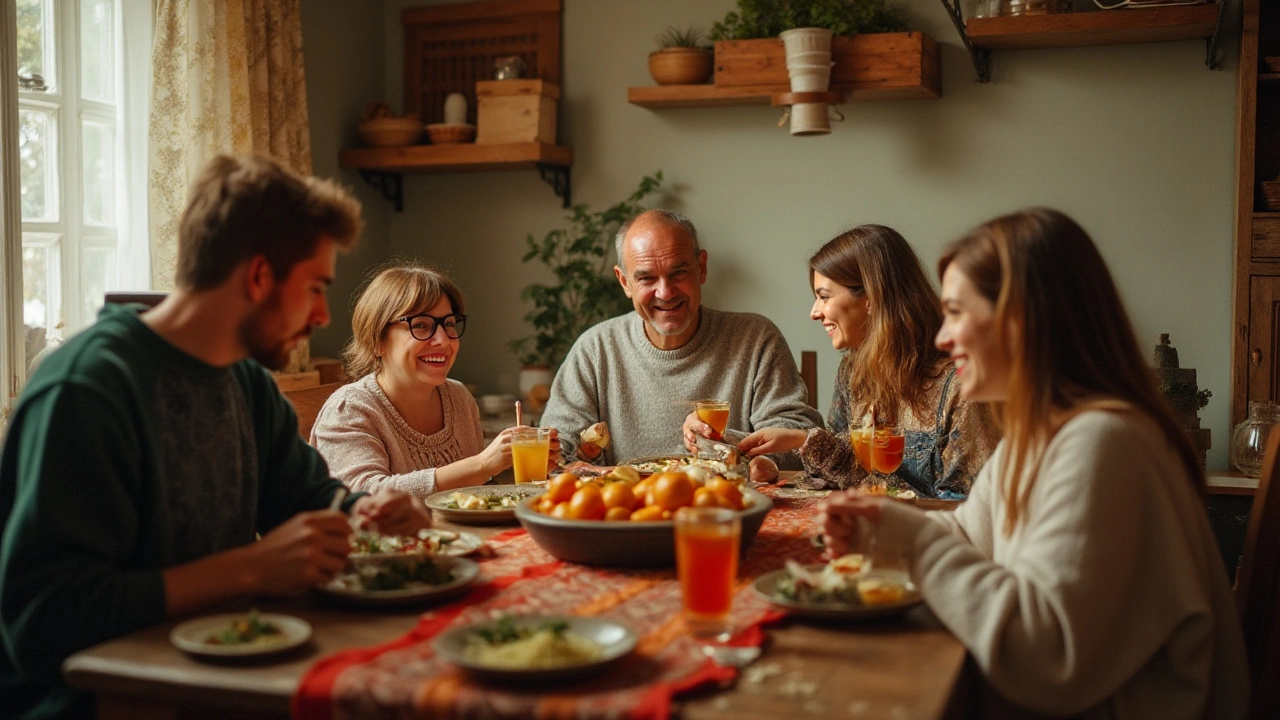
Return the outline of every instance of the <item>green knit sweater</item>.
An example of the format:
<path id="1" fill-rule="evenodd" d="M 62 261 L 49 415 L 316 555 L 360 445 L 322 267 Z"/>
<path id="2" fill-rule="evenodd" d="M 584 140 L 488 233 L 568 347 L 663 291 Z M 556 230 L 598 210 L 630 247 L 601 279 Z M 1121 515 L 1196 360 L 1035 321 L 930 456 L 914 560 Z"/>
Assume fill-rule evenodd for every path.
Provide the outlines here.
<path id="1" fill-rule="evenodd" d="M 250 360 L 224 368 L 211 367 L 171 346 L 138 319 L 139 307 L 107 306 L 96 323 L 47 358 L 30 379 L 14 411 L 0 460 L 0 689 L 6 718 L 82 717 L 92 711 L 90 697 L 61 683 L 61 661 L 80 649 L 166 620 L 163 569 L 248 543 L 300 511 L 325 507 L 338 487 L 320 456 L 298 436 L 296 415 L 264 368 Z"/>

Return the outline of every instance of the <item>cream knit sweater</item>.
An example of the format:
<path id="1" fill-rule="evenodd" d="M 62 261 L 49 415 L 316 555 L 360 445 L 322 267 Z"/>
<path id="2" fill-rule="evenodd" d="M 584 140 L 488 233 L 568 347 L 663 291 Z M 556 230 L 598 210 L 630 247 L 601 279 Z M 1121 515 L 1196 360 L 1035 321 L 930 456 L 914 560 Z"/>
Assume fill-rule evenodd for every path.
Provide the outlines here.
<path id="1" fill-rule="evenodd" d="M 1093 411 L 1072 418 L 1049 443 L 1022 520 L 1011 537 L 1003 533 L 1005 507 L 995 471 L 1006 455 L 1003 441 L 974 483 L 969 499 L 953 513 L 923 513 L 903 503 L 887 503 L 880 525 L 884 543 L 905 543 L 912 548 L 914 576 L 925 600 L 944 624 L 964 642 L 998 696 L 1034 713 L 1113 718 L 1209 718 L 1220 720 L 1243 717 L 1248 703 L 1247 666 L 1233 599 L 1205 512 L 1176 454 L 1147 417 Z"/>
<path id="2" fill-rule="evenodd" d="M 385 487 L 394 487 L 411 493 L 421 498 L 436 492 L 435 468 L 478 454 L 484 447 L 479 408 L 465 387 L 457 381 L 448 380 L 440 388 L 445 424 L 440 432 L 425 436 L 410 427 L 380 388 L 373 373 L 336 390 L 322 408 L 313 427 L 310 440 L 328 462 L 331 473 L 355 490 L 373 492 Z"/>

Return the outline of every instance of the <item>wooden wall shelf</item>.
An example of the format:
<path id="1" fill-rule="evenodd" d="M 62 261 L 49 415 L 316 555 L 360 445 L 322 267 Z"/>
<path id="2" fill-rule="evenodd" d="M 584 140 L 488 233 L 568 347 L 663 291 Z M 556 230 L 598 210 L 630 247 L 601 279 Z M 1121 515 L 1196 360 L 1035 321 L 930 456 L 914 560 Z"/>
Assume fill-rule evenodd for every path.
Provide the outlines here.
<path id="1" fill-rule="evenodd" d="M 426 173 L 468 171 L 484 171 L 538 168 L 543 179 L 549 183 L 566 208 L 570 206 L 570 168 L 573 162 L 573 150 L 568 147 L 532 142 L 508 144 L 478 144 L 424 145 L 378 148 L 353 148 L 340 150 L 339 163 L 341 167 L 359 169 L 366 182 L 377 188 L 394 203 L 397 213 L 403 209 L 402 178 L 403 173 Z"/>
<path id="2" fill-rule="evenodd" d="M 970 18 L 965 26 L 968 37 L 976 47 L 989 49 L 1030 49 L 1093 46 L 1178 41 L 1211 38 L 1215 33 L 1218 17 L 1218 6 L 1214 4 L 1155 8 L 1129 8 L 1094 12 L 984 18 Z"/>
<path id="3" fill-rule="evenodd" d="M 938 98 L 942 94 L 937 46 L 931 38 L 921 33 L 879 33 L 847 37 L 833 37 L 831 90 L 855 101 L 879 101 Z M 767 38 L 755 40 L 720 41 L 715 44 L 715 84 L 632 87 L 628 89 L 628 103 L 651 109 L 717 107 L 749 105 L 770 105 L 773 95 L 791 92 L 785 64 L 785 54 L 780 40 Z"/>
<path id="4" fill-rule="evenodd" d="M 990 54 L 991 50 L 1060 48 L 1178 41 L 1206 39 L 1206 65 L 1211 69 L 1217 69 L 1224 5 L 1228 0 L 1192 6 L 1125 8 L 1089 12 L 964 19 L 959 0 L 941 0 L 972 59 L 980 82 L 990 82 Z"/>

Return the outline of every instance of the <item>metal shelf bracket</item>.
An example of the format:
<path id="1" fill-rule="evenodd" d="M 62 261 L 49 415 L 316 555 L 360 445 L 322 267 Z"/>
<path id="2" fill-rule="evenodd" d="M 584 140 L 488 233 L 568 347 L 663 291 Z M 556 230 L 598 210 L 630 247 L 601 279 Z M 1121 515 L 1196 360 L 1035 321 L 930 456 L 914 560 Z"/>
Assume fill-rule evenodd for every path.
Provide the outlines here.
<path id="1" fill-rule="evenodd" d="M 399 173 L 384 172 L 372 170 L 360 169 L 359 173 L 366 183 L 379 191 L 384 198 L 392 202 L 396 212 L 403 212 L 403 175 Z"/>
<path id="2" fill-rule="evenodd" d="M 1219 41 L 1222 30 L 1225 8 L 1230 0 L 1218 0 L 1217 17 L 1213 36 L 1206 39 L 1206 65 L 1211 70 L 1216 70 L 1221 68 L 1221 59 L 1218 57 L 1220 48 Z"/>
<path id="3" fill-rule="evenodd" d="M 551 186 L 555 195 L 562 199 L 562 207 L 566 209 L 570 207 L 571 197 L 571 170 L 569 166 L 554 165 L 543 163 L 536 163 L 541 178 Z"/>
<path id="4" fill-rule="evenodd" d="M 970 55 L 980 83 L 988 83 L 991 79 L 991 66 L 990 51 L 986 49 L 975 47 L 969 38 L 965 29 L 965 22 L 960 7 L 959 0 L 941 0 L 958 32 L 963 43 Z"/>

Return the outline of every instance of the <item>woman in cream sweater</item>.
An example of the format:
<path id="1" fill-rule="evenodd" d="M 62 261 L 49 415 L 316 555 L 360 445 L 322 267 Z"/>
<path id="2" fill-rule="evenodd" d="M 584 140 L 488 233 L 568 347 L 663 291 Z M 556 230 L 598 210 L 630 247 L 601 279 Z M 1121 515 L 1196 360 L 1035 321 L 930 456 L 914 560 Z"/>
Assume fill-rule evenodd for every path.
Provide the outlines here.
<path id="1" fill-rule="evenodd" d="M 479 485 L 511 466 L 511 428 L 504 429 L 490 444 L 484 445 L 479 408 L 464 385 L 447 377 L 456 361 L 467 320 L 461 292 L 447 276 L 425 266 L 409 264 L 385 268 L 367 286 L 353 310 L 353 337 L 344 352 L 348 373 L 357 379 L 334 392 L 320 411 L 309 439 L 329 463 L 331 473 L 357 490 L 370 491 L 393 486 L 422 498 L 436 491 Z M 553 432 L 553 456 L 558 448 Z"/>
<path id="2" fill-rule="evenodd" d="M 1089 236 L 1071 219 L 1052 210 L 1034 209 L 989 221 L 955 243 L 939 261 L 945 319 L 936 343 L 954 359 L 964 399 L 990 403 L 1003 427 L 1003 440 L 974 483 L 969 499 L 954 512 L 923 513 L 908 505 L 848 492 L 831 497 L 821 519 L 830 551 L 838 555 L 859 544 L 858 526 L 876 532 L 876 545 L 903 549 L 912 562 L 912 576 L 934 613 L 969 649 L 987 680 L 983 716 L 1038 715 L 1119 718 L 1243 718 L 1248 700 L 1246 661 L 1231 592 L 1203 507 L 1204 475 L 1188 441 L 1159 396 L 1107 268 Z"/>

